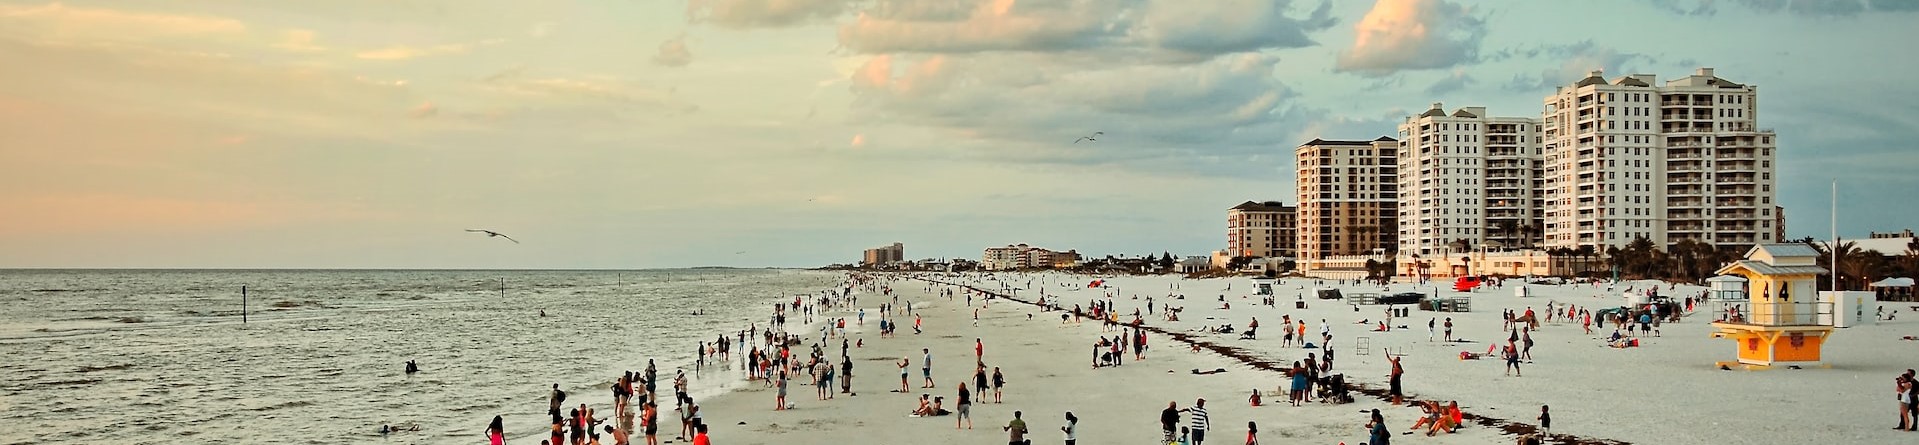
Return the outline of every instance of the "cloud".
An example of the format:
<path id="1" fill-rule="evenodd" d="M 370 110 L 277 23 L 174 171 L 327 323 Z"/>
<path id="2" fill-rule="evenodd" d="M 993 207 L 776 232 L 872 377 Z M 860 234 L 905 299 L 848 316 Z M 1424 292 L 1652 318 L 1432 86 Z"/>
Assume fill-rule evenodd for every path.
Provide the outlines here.
<path id="1" fill-rule="evenodd" d="M 474 44 L 446 44 L 427 46 L 411 46 L 401 45 L 371 50 L 362 51 L 355 54 L 356 58 L 372 60 L 404 60 L 424 57 L 444 55 L 464 54 L 479 46 L 487 46 L 504 43 L 504 40 L 490 39 Z"/>
<path id="2" fill-rule="evenodd" d="M 529 37 L 537 39 L 547 37 L 557 25 L 555 22 L 540 22 L 530 26 L 527 33 Z"/>
<path id="3" fill-rule="evenodd" d="M 1324 2 L 1301 19 L 1291 16 L 1291 1 L 1226 0 L 1201 3 L 1141 0 L 960 0 L 940 2 L 881 1 L 859 11 L 857 18 L 839 28 L 839 45 L 858 53 L 969 53 L 999 51 L 1051 52 L 1104 51 L 1102 63 L 1114 63 L 1112 52 L 1155 55 L 1190 62 L 1222 54 L 1278 48 L 1299 48 L 1315 44 L 1306 34 L 1332 26 L 1331 2 Z"/>
<path id="4" fill-rule="evenodd" d="M 424 102 L 410 110 L 409 114 L 412 118 L 421 119 L 430 118 L 435 116 L 439 113 L 439 109 L 432 101 Z"/>
<path id="5" fill-rule="evenodd" d="M 688 65 L 692 61 L 693 57 L 686 44 L 686 35 L 681 35 L 662 42 L 659 46 L 658 53 L 653 56 L 652 60 L 655 64 L 672 67 L 682 67 Z"/>
<path id="6" fill-rule="evenodd" d="M 628 80 L 605 77 L 570 78 L 564 77 L 530 77 L 524 74 L 525 68 L 515 68 L 487 77 L 479 83 L 483 90 L 499 94 L 508 99 L 550 106 L 613 106 L 615 110 L 682 114 L 696 112 L 700 107 L 680 99 L 672 90 L 644 86 Z"/>
<path id="7" fill-rule="evenodd" d="M 811 23 L 840 16 L 849 8 L 850 0 L 689 0 L 687 7 L 688 21 L 695 23 L 710 23 L 729 28 L 759 28 L 786 27 Z"/>
<path id="8" fill-rule="evenodd" d="M 1108 26 L 1099 8 L 1113 2 L 1101 0 L 1074 2 L 1042 0 L 1017 3 L 1012 0 L 961 0 L 948 2 L 924 2 L 917 4 L 906 2 L 882 1 L 861 12 L 853 22 L 840 27 L 838 37 L 842 46 L 859 53 L 1022 51 L 1054 51 L 1092 46 L 1099 40 L 1120 37 L 1120 32 Z"/>
<path id="9" fill-rule="evenodd" d="M 1182 162 L 1208 162 L 1208 156 L 1269 150 L 1272 138 L 1298 128 L 1308 115 L 1291 102 L 1297 95 L 1273 76 L 1277 56 L 1245 53 L 1189 65 L 1134 65 L 1090 66 L 1031 53 L 989 53 L 963 56 L 876 55 L 852 74 L 851 87 L 855 94 L 854 118 L 863 124 L 927 126 L 955 135 L 940 145 L 1009 161 L 1052 163 L 1107 162 L 1123 163 L 1155 159 Z M 1075 138 L 1097 130 L 1107 133 L 1097 144 L 1071 144 Z"/>
<path id="10" fill-rule="evenodd" d="M 1760 14 L 1786 14 L 1819 18 L 1853 17 L 1873 13 L 1907 13 L 1919 11 L 1919 2 L 1907 0 L 1692 0 L 1688 2 L 1673 0 L 1652 0 L 1652 4 L 1665 11 L 1688 16 L 1711 16 L 1720 11 L 1719 4 L 1732 4 Z"/>
<path id="11" fill-rule="evenodd" d="M 1557 67 L 1540 71 L 1536 74 L 1515 74 L 1505 87 L 1509 91 L 1536 93 L 1573 82 L 1587 76 L 1591 71 L 1600 70 L 1617 75 L 1656 64 L 1657 60 L 1646 54 L 1621 52 L 1609 47 L 1601 46 L 1590 40 L 1566 45 L 1547 45 L 1519 52 L 1524 57 L 1535 60 L 1561 62 Z"/>
<path id="12" fill-rule="evenodd" d="M 283 31 L 283 37 L 280 43 L 275 44 L 273 47 L 294 52 L 320 52 L 328 49 L 316 44 L 316 34 L 314 31 L 305 29 L 291 29 Z"/>
<path id="13" fill-rule="evenodd" d="M 1467 74 L 1462 70 L 1456 69 L 1448 76 L 1437 81 L 1428 87 L 1425 91 L 1430 96 L 1439 96 L 1448 93 L 1460 90 L 1475 83 L 1476 79 L 1472 76 Z"/>
<path id="14" fill-rule="evenodd" d="M 1352 46 L 1339 54 L 1335 64 L 1335 70 L 1372 75 L 1384 75 L 1395 71 L 1442 68 L 1478 61 L 1481 42 L 1487 31 L 1484 20 L 1467 7 L 1440 0 L 1378 0 L 1373 7 L 1355 26 L 1355 40 Z"/>
<path id="15" fill-rule="evenodd" d="M 248 28 L 243 22 L 231 18 L 195 15 L 152 13 L 101 8 L 73 7 L 58 2 L 38 6 L 16 5 L 0 5 L 0 19 L 15 24 L 14 32 L 31 32 L 68 39 L 122 39 L 136 41 L 145 39 L 203 35 L 236 35 L 245 33 Z"/>
<path id="16" fill-rule="evenodd" d="M 1287 16 L 1290 2 L 1267 0 L 1219 0 L 1203 2 L 1155 2 L 1149 9 L 1140 32 L 1158 47 L 1195 54 L 1220 54 L 1274 48 L 1297 48 L 1315 45 L 1306 33 L 1328 29 L 1337 22 L 1330 15 L 1332 4 L 1330 0 L 1323 1 L 1304 19 Z"/>

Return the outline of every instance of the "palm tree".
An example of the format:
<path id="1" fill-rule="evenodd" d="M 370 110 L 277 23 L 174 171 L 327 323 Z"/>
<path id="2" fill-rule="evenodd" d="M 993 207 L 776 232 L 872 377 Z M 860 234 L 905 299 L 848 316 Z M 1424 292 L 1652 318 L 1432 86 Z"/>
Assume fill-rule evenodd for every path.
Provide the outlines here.
<path id="1" fill-rule="evenodd" d="M 1505 244 L 1509 246 L 1518 245 L 1515 239 L 1515 235 L 1518 231 L 1519 225 L 1516 221 L 1508 220 L 1502 220 L 1497 225 L 1498 229 L 1504 234 Z"/>

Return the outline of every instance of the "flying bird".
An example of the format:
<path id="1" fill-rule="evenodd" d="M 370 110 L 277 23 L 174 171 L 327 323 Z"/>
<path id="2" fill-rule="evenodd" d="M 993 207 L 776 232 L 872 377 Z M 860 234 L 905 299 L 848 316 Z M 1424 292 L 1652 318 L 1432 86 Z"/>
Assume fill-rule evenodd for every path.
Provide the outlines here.
<path id="1" fill-rule="evenodd" d="M 1102 136 L 1104 132 L 1096 132 L 1091 135 L 1082 137 L 1075 140 L 1075 144 L 1076 144 L 1082 141 L 1097 141 L 1096 136 Z"/>
<path id="2" fill-rule="evenodd" d="M 470 232 L 483 233 L 491 237 L 501 237 L 518 244 L 519 242 L 511 237 L 501 233 L 489 230 L 477 229 L 468 229 L 465 231 Z"/>

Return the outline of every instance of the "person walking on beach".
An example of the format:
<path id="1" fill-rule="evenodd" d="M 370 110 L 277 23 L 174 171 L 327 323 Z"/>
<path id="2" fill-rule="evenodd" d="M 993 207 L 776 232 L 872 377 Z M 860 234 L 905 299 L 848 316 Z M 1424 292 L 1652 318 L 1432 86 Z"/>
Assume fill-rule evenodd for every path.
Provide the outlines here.
<path id="1" fill-rule="evenodd" d="M 1436 318 L 1429 318 L 1428 329 L 1428 337 L 1429 342 L 1434 341 L 1435 334 Z"/>
<path id="2" fill-rule="evenodd" d="M 1077 417 L 1070 411 L 1065 413 L 1066 425 L 1060 428 L 1064 434 L 1064 445 L 1077 445 L 1076 441 Z"/>
<path id="3" fill-rule="evenodd" d="M 1521 353 L 1521 358 L 1528 361 L 1532 360 L 1530 354 L 1530 350 L 1534 343 L 1534 342 L 1530 335 L 1530 328 L 1522 328 L 1521 335 L 1521 342 L 1522 346 Z"/>
<path id="4" fill-rule="evenodd" d="M 965 383 L 961 382 L 958 386 L 958 396 L 956 408 L 956 429 L 960 429 L 963 423 L 966 429 L 972 429 L 970 413 L 970 408 L 972 404 L 971 393 L 969 392 Z"/>
<path id="5" fill-rule="evenodd" d="M 1454 340 L 1453 335 L 1453 323 L 1450 317 L 1446 317 L 1443 324 L 1444 330 L 1444 341 L 1451 344 Z"/>
<path id="6" fill-rule="evenodd" d="M 980 338 L 976 338 L 975 350 L 976 352 L 976 363 L 983 363 L 983 340 Z"/>
<path id="7" fill-rule="evenodd" d="M 1520 373 L 1519 354 L 1515 347 L 1510 344 L 1502 347 L 1502 355 L 1506 362 L 1506 367 L 1507 375 L 1524 376 Z"/>
<path id="8" fill-rule="evenodd" d="M 1258 445 L 1257 434 L 1257 427 L 1255 422 L 1249 420 L 1248 425 L 1248 431 L 1245 445 Z"/>
<path id="9" fill-rule="evenodd" d="M 931 376 L 931 359 L 930 349 L 923 348 L 923 359 L 922 364 L 923 384 L 922 388 L 932 388 L 936 386 Z"/>
<path id="10" fill-rule="evenodd" d="M 1191 445 L 1203 445 L 1205 434 L 1210 426 L 1210 420 L 1207 412 L 1205 408 L 1205 399 L 1199 397 L 1193 407 L 1188 409 L 1190 413 Z"/>
<path id="11" fill-rule="evenodd" d="M 998 366 L 993 368 L 992 383 L 993 395 L 995 404 L 1002 403 L 1002 390 L 1005 383 L 1005 380 Z"/>

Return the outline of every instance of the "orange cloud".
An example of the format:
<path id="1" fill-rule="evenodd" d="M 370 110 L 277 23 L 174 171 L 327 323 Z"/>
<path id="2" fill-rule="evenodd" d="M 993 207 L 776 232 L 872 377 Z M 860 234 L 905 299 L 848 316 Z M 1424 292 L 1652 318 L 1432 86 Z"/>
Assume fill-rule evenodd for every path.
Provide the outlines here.
<path id="1" fill-rule="evenodd" d="M 1336 61 L 1336 69 L 1382 73 L 1403 69 L 1441 68 L 1477 60 L 1478 46 L 1485 33 L 1482 19 L 1473 16 L 1468 8 L 1441 0 L 1378 0 L 1373 7 L 1355 26 L 1355 39 L 1352 47 L 1340 53 Z"/>
<path id="2" fill-rule="evenodd" d="M 238 20 L 221 17 L 137 12 L 102 8 L 71 7 L 58 2 L 38 6 L 0 5 L 0 18 L 21 23 L 57 37 L 118 37 L 131 38 L 202 34 L 238 34 L 246 32 L 247 26 Z"/>

